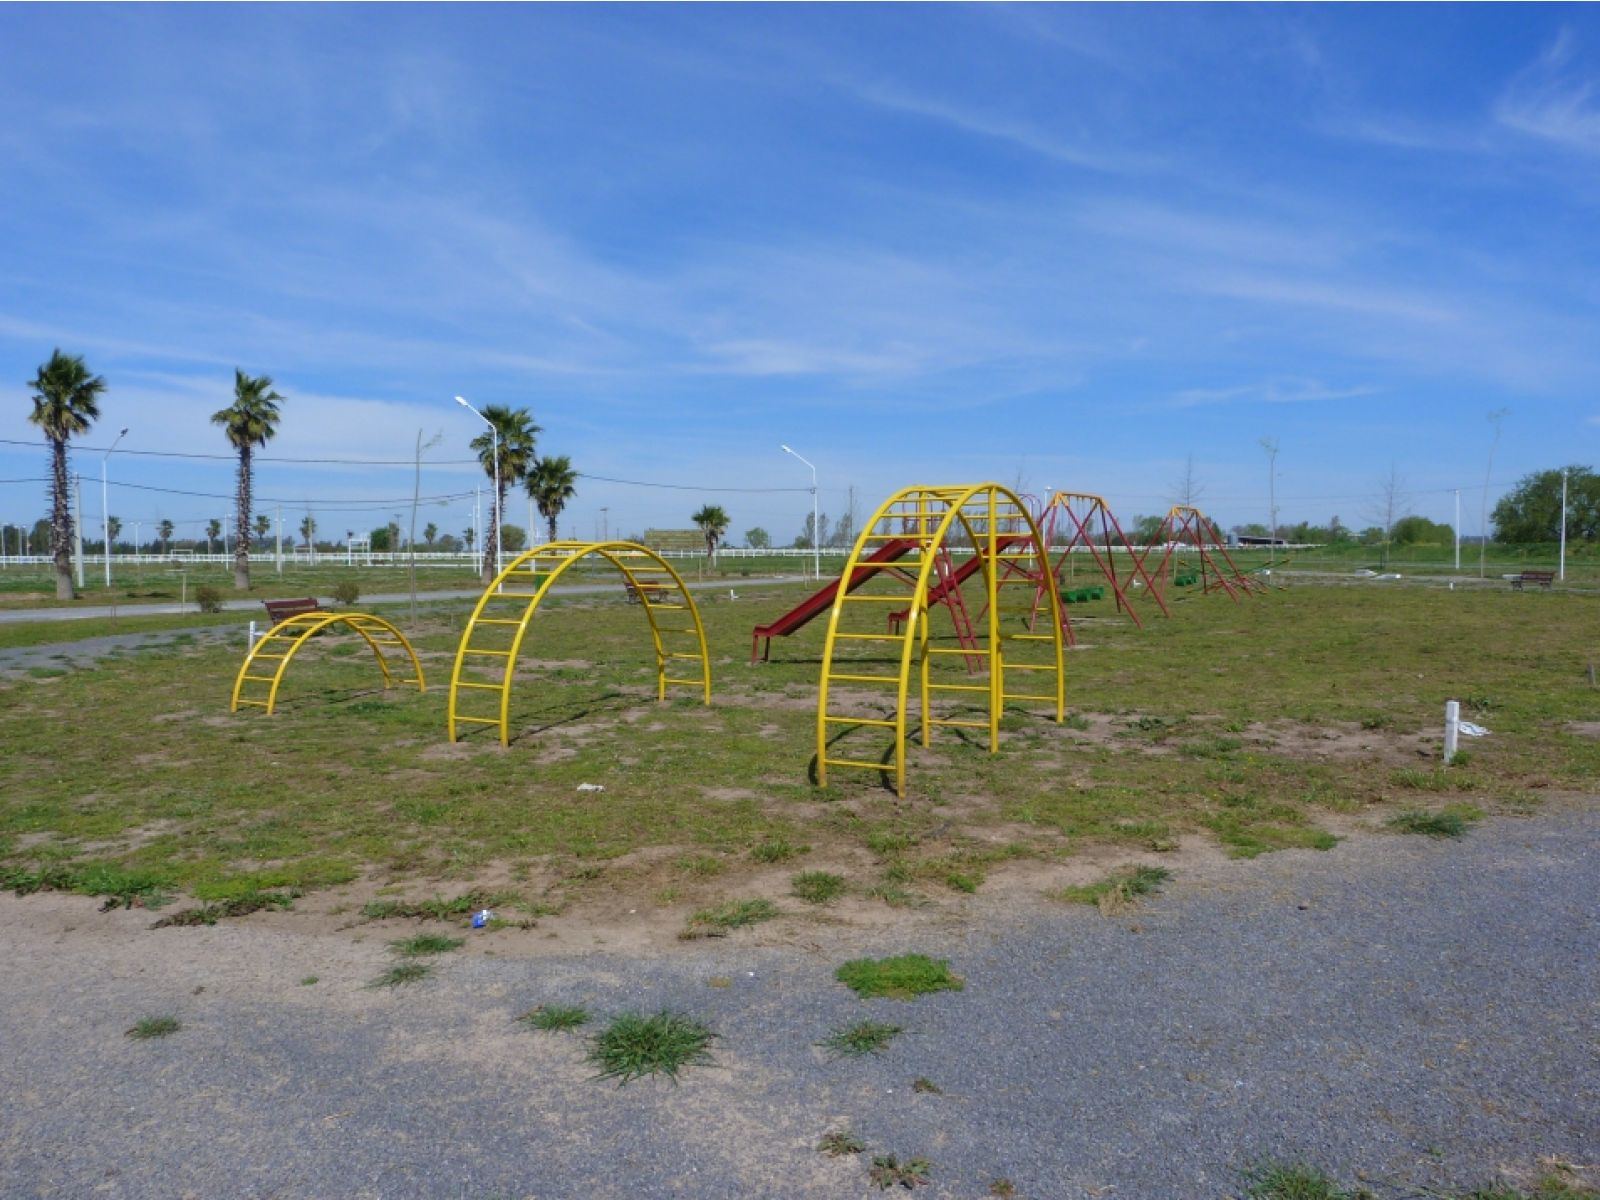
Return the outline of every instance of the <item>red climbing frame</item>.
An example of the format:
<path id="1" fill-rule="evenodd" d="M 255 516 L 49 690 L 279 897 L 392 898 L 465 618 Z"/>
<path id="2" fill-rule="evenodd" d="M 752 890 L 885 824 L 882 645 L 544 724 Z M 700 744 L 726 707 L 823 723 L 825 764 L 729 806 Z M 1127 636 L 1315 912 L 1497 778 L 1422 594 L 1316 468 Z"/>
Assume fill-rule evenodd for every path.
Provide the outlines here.
<path id="1" fill-rule="evenodd" d="M 1050 577 L 1058 590 L 1068 585 L 1064 575 L 1074 555 L 1086 553 L 1112 590 L 1117 610 L 1126 612 L 1137 628 L 1144 624 L 1132 601 L 1131 588 L 1139 582 L 1165 616 L 1171 614 L 1153 578 L 1144 570 L 1142 558 L 1128 539 L 1103 497 L 1089 493 L 1058 491 L 1052 494 L 1038 520 L 1045 542 L 1054 557 Z M 1121 579 L 1115 555 L 1124 552 L 1131 564 L 1126 583 Z M 1044 603 L 1046 579 L 1041 576 L 1034 604 L 1034 615 Z M 1071 644 L 1073 637 L 1069 620 L 1063 632 Z"/>
<path id="2" fill-rule="evenodd" d="M 1191 506 L 1176 505 L 1171 508 L 1143 553 L 1135 557 L 1135 569 L 1154 582 L 1157 595 L 1165 582 L 1175 554 L 1181 549 L 1191 549 L 1198 559 L 1202 594 L 1221 589 L 1237 603 L 1240 594 L 1249 594 L 1266 590 L 1262 582 L 1243 573 L 1228 554 L 1217 526 L 1198 509 Z M 1162 551 L 1161 559 L 1153 572 L 1146 569 L 1149 556 L 1158 549 Z"/>

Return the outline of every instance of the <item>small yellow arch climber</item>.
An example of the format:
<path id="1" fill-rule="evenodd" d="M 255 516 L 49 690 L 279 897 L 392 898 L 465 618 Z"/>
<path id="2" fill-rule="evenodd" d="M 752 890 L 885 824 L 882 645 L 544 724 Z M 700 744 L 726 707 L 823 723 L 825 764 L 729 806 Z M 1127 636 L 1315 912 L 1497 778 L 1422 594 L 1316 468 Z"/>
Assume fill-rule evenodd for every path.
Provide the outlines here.
<path id="1" fill-rule="evenodd" d="M 396 627 L 377 617 L 357 612 L 331 613 L 318 611 L 290 616 L 272 627 L 250 649 L 235 680 L 230 710 L 235 713 L 242 707 L 264 707 L 269 715 L 273 712 L 280 685 L 290 663 L 309 638 L 331 626 L 342 624 L 358 633 L 372 650 L 383 676 L 385 688 L 395 685 L 416 684 L 419 691 L 425 691 L 424 674 L 411 644 Z M 409 659 L 413 677 L 397 679 L 385 654 L 402 651 L 404 656 L 397 665 L 401 670 Z M 270 669 L 270 674 L 258 673 L 261 668 Z"/>
<path id="2" fill-rule="evenodd" d="M 885 573 L 913 586 L 909 607 L 904 589 L 840 586 L 831 610 L 823 655 L 816 724 L 816 779 L 825 786 L 829 766 L 893 772 L 896 794 L 904 797 L 908 699 L 913 671 L 919 673 L 919 728 L 921 745 L 928 746 L 936 726 L 986 730 L 990 753 L 999 750 L 999 722 L 1007 700 L 1049 703 L 1057 724 L 1064 719 L 1064 663 L 1062 606 L 1056 588 L 1045 589 L 1051 613 L 1046 630 L 1033 632 L 1031 619 L 1040 570 L 1049 571 L 1048 549 L 1028 508 L 1012 491 L 997 483 L 908 487 L 890 496 L 863 526 L 839 579 L 858 585 L 876 571 L 869 563 L 904 555 L 916 560 L 904 569 Z M 890 729 L 894 737 L 892 758 L 829 757 L 832 746 L 860 726 Z M 891 689 L 894 699 L 893 717 L 867 717 L 844 711 L 856 697 L 839 697 L 834 682 Z M 988 710 L 985 721 L 942 716 L 933 707 L 936 695 L 981 695 Z M 988 667 L 987 682 L 935 677 L 932 666 L 943 656 L 963 656 L 971 667 Z M 958 645 L 934 646 L 929 624 L 934 606 L 949 608 Z M 962 581 L 981 571 L 984 605 L 974 621 L 961 594 Z M 1007 676 L 1015 672 L 1041 673 L 1049 690 L 1009 691 Z M 889 650 L 898 662 L 892 673 L 849 652 L 855 648 Z M 901 630 L 884 631 L 893 605 L 910 615 Z M 1012 633 L 1002 626 L 1007 615 L 1021 617 Z"/>
<path id="3" fill-rule="evenodd" d="M 489 585 L 475 607 L 460 640 L 451 677 L 448 711 L 448 740 L 458 741 L 461 724 L 496 726 L 502 746 L 509 744 L 509 701 L 517 657 L 539 605 L 562 574 L 587 556 L 596 556 L 615 567 L 622 576 L 630 599 L 636 599 L 649 625 L 656 656 L 658 700 L 665 700 L 669 686 L 701 689 L 705 704 L 711 703 L 711 675 L 704 631 L 698 610 L 684 581 L 666 561 L 645 546 L 623 541 L 586 542 L 562 539 L 534 548 L 513 559 Z M 699 677 L 668 673 L 673 664 L 698 663 Z M 467 712 L 474 700 L 487 700 L 490 706 Z"/>

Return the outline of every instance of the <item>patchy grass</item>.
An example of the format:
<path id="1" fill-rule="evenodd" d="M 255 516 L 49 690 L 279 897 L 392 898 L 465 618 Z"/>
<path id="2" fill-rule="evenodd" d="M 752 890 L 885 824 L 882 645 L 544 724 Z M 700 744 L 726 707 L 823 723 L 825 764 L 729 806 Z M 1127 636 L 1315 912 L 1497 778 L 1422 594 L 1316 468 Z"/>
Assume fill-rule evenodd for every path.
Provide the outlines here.
<path id="1" fill-rule="evenodd" d="M 1389 819 L 1388 826 L 1399 832 L 1445 839 L 1458 839 L 1464 836 L 1472 824 L 1481 818 L 1480 810 L 1465 806 L 1453 806 L 1438 810 L 1409 809 Z"/>
<path id="2" fill-rule="evenodd" d="M 699 911 L 691 915 L 680 937 L 693 938 L 726 936 L 732 930 L 772 920 L 782 915 L 780 909 L 771 901 L 760 898 L 727 902 L 714 908 Z"/>
<path id="3" fill-rule="evenodd" d="M 437 934 L 421 933 L 408 938 L 391 941 L 389 947 L 393 953 L 403 958 L 412 959 L 439 955 L 459 949 L 464 943 L 464 939 Z"/>
<path id="4" fill-rule="evenodd" d="M 1338 1186 L 1334 1180 L 1319 1169 L 1303 1163 L 1268 1161 L 1253 1166 L 1245 1175 L 1244 1200 L 1372 1200 L 1372 1194 L 1363 1189 L 1348 1191 Z"/>
<path id="5" fill-rule="evenodd" d="M 834 1057 L 855 1057 L 880 1054 L 894 1038 L 904 1031 L 900 1025 L 869 1021 L 861 1021 L 835 1029 L 817 1045 L 831 1052 Z"/>
<path id="6" fill-rule="evenodd" d="M 902 1162 L 893 1154 L 874 1157 L 869 1173 L 869 1178 L 874 1185 L 884 1190 L 899 1186 L 908 1190 L 930 1183 L 932 1164 L 924 1158 L 915 1158 Z"/>
<path id="7" fill-rule="evenodd" d="M 1164 868 L 1139 865 L 1122 868 L 1091 884 L 1065 887 L 1054 893 L 1054 897 L 1065 902 L 1097 906 L 1102 913 L 1113 914 L 1132 906 L 1139 898 L 1159 892 L 1162 886 L 1171 876 L 1171 872 Z"/>
<path id="8" fill-rule="evenodd" d="M 860 1154 L 866 1150 L 866 1143 L 847 1130 L 831 1131 L 823 1135 L 817 1147 L 819 1151 L 833 1157 L 841 1157 Z"/>
<path id="9" fill-rule="evenodd" d="M 639 611 L 615 597 L 554 597 L 529 636 L 508 753 L 476 733 L 453 746 L 443 741 L 444 689 L 379 691 L 366 651 L 343 632 L 315 640 L 294 661 L 274 715 L 226 712 L 226 694 L 241 657 L 237 639 L 198 638 L 137 649 L 48 680 L 0 669 L 8 748 L 0 758 L 0 885 L 26 891 L 48 886 L 138 906 L 179 894 L 213 905 L 254 892 L 313 891 L 362 877 L 396 889 L 367 908 L 369 919 L 463 919 L 478 908 L 510 908 L 487 880 L 555 880 L 526 894 L 557 904 L 654 896 L 671 882 L 702 907 L 698 882 L 716 877 L 727 895 L 760 895 L 745 884 L 810 847 L 818 862 L 878 861 L 859 883 L 885 904 L 915 905 L 923 888 L 945 902 L 981 885 L 988 863 L 975 850 L 1004 840 L 1045 861 L 1094 847 L 1173 848 L 1181 838 L 1206 838 L 1239 856 L 1335 844 L 1321 817 L 1330 810 L 1383 819 L 1426 798 L 1470 794 L 1491 814 L 1547 791 L 1579 791 L 1600 775 L 1600 739 L 1573 736 L 1564 722 L 1592 696 L 1580 667 L 1593 647 L 1592 598 L 1563 592 L 1531 599 L 1503 588 L 1305 584 L 1233 604 L 1224 597 L 1185 596 L 1169 618 L 1094 627 L 1099 652 L 1073 656 L 1074 720 L 1058 727 L 1029 705 L 1014 706 L 996 756 L 943 728 L 909 766 L 910 804 L 899 804 L 870 772 L 837 771 L 825 790 L 809 786 L 820 623 L 776 644 L 759 672 L 718 665 L 715 707 L 655 702 L 649 635 Z M 749 585 L 737 605 L 707 602 L 702 611 L 714 661 L 741 662 L 752 622 L 770 619 L 807 593 L 800 585 Z M 1417 735 L 1434 732 L 1447 690 L 1491 717 L 1496 736 L 1473 745 L 1471 767 L 1440 770 L 1418 756 Z M 404 604 L 378 612 L 401 622 L 435 676 L 454 652 L 469 600 L 426 606 L 413 624 Z M 0 646 L 21 646 L 111 631 L 107 622 L 0 627 Z M 860 728 L 841 738 L 840 756 L 874 760 L 886 747 L 882 729 Z M 872 674 L 884 665 L 880 646 L 847 646 L 850 665 Z M 958 654 L 938 661 L 939 682 L 966 681 Z M 153 574 L 123 589 L 175 592 L 177 581 Z M 325 592 L 333 576 L 304 573 L 290 591 Z M 942 611 L 929 629 L 938 646 L 955 645 Z M 138 622 L 207 625 L 210 619 L 139 616 Z M 96 736 L 87 739 L 74 715 L 91 712 Z M 602 796 L 576 792 L 581 781 L 606 783 Z M 863 586 L 886 593 L 896 586 L 885 577 Z"/>
<path id="10" fill-rule="evenodd" d="M 588 1010 L 581 1006 L 569 1005 L 537 1006 L 518 1019 L 533 1029 L 550 1032 L 565 1031 L 577 1028 L 589 1022 L 590 1016 Z"/>
<path id="11" fill-rule="evenodd" d="M 988 1190 L 988 1195 L 1004 1200 L 1013 1200 L 1018 1194 L 1016 1186 L 1008 1177 L 998 1177 L 991 1181 Z"/>
<path id="12" fill-rule="evenodd" d="M 297 890 L 289 892 L 257 892 L 212 904 L 182 909 L 154 922 L 150 928 L 215 925 L 219 920 L 239 917 L 263 910 L 286 910 L 292 908 L 294 900 L 302 894 Z"/>
<path id="13" fill-rule="evenodd" d="M 792 894 L 806 903 L 817 905 L 825 905 L 841 897 L 848 888 L 845 879 L 838 875 L 823 871 L 810 871 L 795 875 L 791 881 Z"/>
<path id="14" fill-rule="evenodd" d="M 149 1040 L 163 1038 L 179 1031 L 182 1027 L 178 1018 L 171 1015 L 143 1017 L 125 1032 L 126 1037 L 136 1040 Z"/>
<path id="15" fill-rule="evenodd" d="M 598 1068 L 597 1079 L 617 1079 L 619 1085 L 650 1075 L 664 1075 L 675 1083 L 684 1067 L 714 1063 L 708 1048 L 716 1035 L 700 1021 L 683 1014 L 664 1010 L 648 1017 L 632 1013 L 616 1017 L 592 1042 L 588 1059 Z"/>
<path id="16" fill-rule="evenodd" d="M 409 960 L 396 964 L 374 980 L 368 986 L 372 988 L 389 988 L 407 985 L 418 982 L 431 976 L 434 967 L 431 963 Z"/>
<path id="17" fill-rule="evenodd" d="M 882 997 L 910 1001 L 921 995 L 941 991 L 958 991 L 964 989 L 965 981 L 950 971 L 948 961 L 914 953 L 876 960 L 864 959 L 848 961 L 836 969 L 835 978 L 864 998 Z"/>
<path id="18" fill-rule="evenodd" d="M 919 1077 L 913 1080 L 912 1089 L 914 1093 L 937 1095 L 944 1095 L 943 1089 L 926 1077 Z"/>

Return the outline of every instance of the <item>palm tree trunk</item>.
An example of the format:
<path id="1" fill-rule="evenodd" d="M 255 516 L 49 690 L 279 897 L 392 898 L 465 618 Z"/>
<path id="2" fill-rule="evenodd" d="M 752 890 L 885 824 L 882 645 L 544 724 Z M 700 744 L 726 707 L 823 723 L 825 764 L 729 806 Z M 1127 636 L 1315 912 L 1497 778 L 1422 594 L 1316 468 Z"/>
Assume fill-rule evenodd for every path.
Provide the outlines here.
<path id="1" fill-rule="evenodd" d="M 491 511 L 485 532 L 485 540 L 483 548 L 483 578 L 485 582 L 492 582 L 499 572 L 498 558 L 500 514 L 504 506 L 504 483 L 491 506 Z"/>
<path id="2" fill-rule="evenodd" d="M 71 600 L 75 598 L 71 559 L 72 525 L 69 501 L 66 444 L 64 440 L 51 438 L 52 467 L 52 499 L 51 544 L 56 576 L 56 599 Z"/>
<path id="3" fill-rule="evenodd" d="M 251 464 L 251 448 L 247 445 L 240 448 L 237 497 L 236 544 L 234 571 L 234 585 L 237 590 L 248 590 L 250 586 L 249 569 L 250 515 L 252 493 Z"/>
<path id="4" fill-rule="evenodd" d="M 558 541 L 557 518 L 557 514 L 552 514 L 547 518 L 548 526 L 548 541 L 553 542 Z"/>

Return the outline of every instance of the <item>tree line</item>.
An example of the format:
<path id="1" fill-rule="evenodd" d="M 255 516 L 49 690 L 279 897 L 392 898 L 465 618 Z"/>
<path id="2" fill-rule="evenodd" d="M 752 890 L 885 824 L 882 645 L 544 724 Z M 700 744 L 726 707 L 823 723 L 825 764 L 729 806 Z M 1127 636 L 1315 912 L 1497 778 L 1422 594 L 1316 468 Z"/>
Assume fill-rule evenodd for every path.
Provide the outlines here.
<path id="1" fill-rule="evenodd" d="M 28 419 L 44 433 L 50 460 L 49 552 L 53 559 L 57 599 L 75 598 L 72 568 L 74 525 L 70 504 L 68 448 L 72 438 L 84 436 L 98 419 L 107 381 L 89 369 L 83 356 L 67 354 L 57 347 L 30 382 L 32 409 Z M 480 414 L 491 427 L 469 443 L 492 484 L 493 502 L 485 546 L 495 546 L 508 488 L 522 484 L 548 524 L 549 540 L 555 540 L 559 514 L 576 494 L 577 475 L 568 456 L 540 457 L 536 451 L 540 428 L 526 409 L 486 404 Z M 252 531 L 264 538 L 271 521 L 263 514 L 252 515 L 254 455 L 276 435 L 285 398 L 276 391 L 269 375 L 251 376 L 236 368 L 233 403 L 211 416 L 237 454 L 235 518 L 234 587 L 249 590 Z M 312 546 L 317 526 L 309 513 L 299 527 L 306 546 Z M 728 522 L 724 513 L 713 538 L 707 526 L 708 547 L 713 550 Z M 163 546 L 171 545 L 172 522 L 162 521 L 158 529 Z M 492 555 L 484 555 L 484 578 L 492 579 L 498 568 Z M 212 519 L 207 528 L 207 543 L 221 534 L 220 523 Z M 110 531 L 113 519 L 106 517 L 112 545 L 121 527 Z"/>

